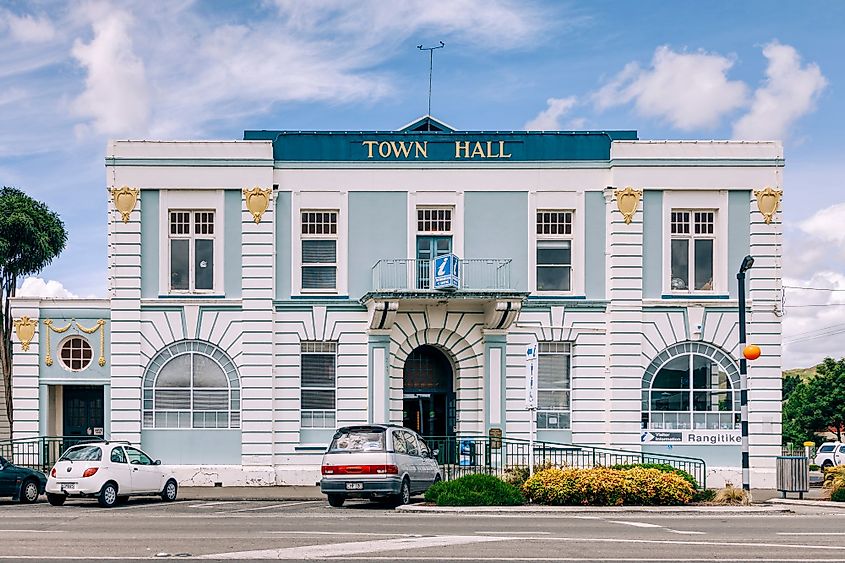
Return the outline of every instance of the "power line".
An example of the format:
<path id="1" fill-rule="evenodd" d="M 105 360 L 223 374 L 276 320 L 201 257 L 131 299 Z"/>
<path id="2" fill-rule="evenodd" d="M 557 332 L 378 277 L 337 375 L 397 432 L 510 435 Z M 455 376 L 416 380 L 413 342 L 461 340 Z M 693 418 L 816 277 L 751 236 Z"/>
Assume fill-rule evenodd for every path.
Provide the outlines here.
<path id="1" fill-rule="evenodd" d="M 841 328 L 845 330 L 845 323 L 836 323 L 838 324 L 830 325 L 823 327 L 807 331 L 800 332 L 792 335 L 791 337 L 792 339 L 805 336 L 828 331 L 833 329 L 838 330 Z"/>
<path id="2" fill-rule="evenodd" d="M 845 292 L 845 288 L 827 288 L 804 286 L 799 286 L 783 285 L 782 287 L 785 289 L 796 289 L 801 290 L 822 291 Z"/>
<path id="3" fill-rule="evenodd" d="M 792 305 L 782 305 L 786 308 L 791 308 L 814 307 L 830 307 L 845 306 L 845 303 L 829 303 L 825 304 L 814 304 Z"/>
<path id="4" fill-rule="evenodd" d="M 784 339 L 784 344 L 792 344 L 801 342 L 805 342 L 822 338 L 826 338 L 840 334 L 845 333 L 845 328 L 841 328 L 836 330 L 830 330 L 813 335 L 809 335 L 798 337 L 793 337 L 789 339 Z"/>

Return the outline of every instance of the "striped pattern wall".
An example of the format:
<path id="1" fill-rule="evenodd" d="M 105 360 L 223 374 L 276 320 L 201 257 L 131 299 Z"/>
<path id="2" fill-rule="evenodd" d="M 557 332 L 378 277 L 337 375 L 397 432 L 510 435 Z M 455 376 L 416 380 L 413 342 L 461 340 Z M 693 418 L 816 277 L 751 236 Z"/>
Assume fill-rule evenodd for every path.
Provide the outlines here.
<path id="1" fill-rule="evenodd" d="M 39 315 L 39 308 L 35 307 L 15 307 L 11 312 L 13 318 L 28 316 L 37 322 L 36 331 L 26 353 L 13 330 L 12 338 L 13 348 L 12 400 L 15 411 L 12 429 L 12 437 L 16 439 L 39 436 L 39 342 L 44 327 Z M 7 422 L 6 414 L 4 410 L 0 415 Z"/>
<path id="2" fill-rule="evenodd" d="M 606 351 L 606 330 L 604 306 L 589 309 L 582 307 L 568 309 L 564 306 L 523 309 L 518 319 L 508 335 L 506 395 L 506 432 L 509 437 L 528 439 L 530 416 L 524 405 L 525 396 L 526 346 L 541 341 L 573 342 L 571 382 L 572 428 L 572 443 L 606 444 L 606 406 L 607 396 Z"/>
<path id="3" fill-rule="evenodd" d="M 641 363 L 642 332 L 643 264 L 643 227 L 641 205 L 635 214 L 631 223 L 626 224 L 614 201 L 612 192 L 609 188 L 606 192 L 608 236 L 607 240 L 608 304 L 608 365 L 609 369 L 607 385 L 609 402 L 606 421 L 612 420 L 612 430 L 606 443 L 623 448 L 639 447 L 641 443 L 641 386 L 643 369 Z M 644 197 L 649 195 L 646 189 Z"/>
<path id="4" fill-rule="evenodd" d="M 754 265 L 748 273 L 749 303 L 752 311 L 748 317 L 747 342 L 759 345 L 762 351 L 759 359 L 748 362 L 749 409 L 749 452 L 752 468 L 764 468 L 773 484 L 774 478 L 774 456 L 780 455 L 781 434 L 781 378 L 782 314 L 782 215 L 780 211 L 775 214 L 770 224 L 766 224 L 757 207 L 756 199 L 752 196 L 749 202 L 751 222 L 750 253 L 755 259 Z M 752 477 L 752 486 L 760 486 L 755 484 Z"/>
<path id="5" fill-rule="evenodd" d="M 417 347 L 426 344 L 440 348 L 449 357 L 454 369 L 458 417 L 457 432 L 464 434 L 476 434 L 485 432 L 484 377 L 484 346 L 482 329 L 484 320 L 483 312 L 479 310 L 451 311 L 442 306 L 430 306 L 418 311 L 397 313 L 390 336 L 391 340 L 389 366 L 389 402 L 390 422 L 402 423 L 404 377 L 403 370 L 405 359 Z"/>
<path id="6" fill-rule="evenodd" d="M 124 223 L 119 212 L 109 205 L 108 241 L 109 245 L 109 272 L 111 297 L 111 439 L 141 442 L 141 399 L 142 377 L 145 364 L 140 361 L 141 340 L 138 335 L 141 331 L 140 314 L 141 282 L 141 230 L 140 219 L 143 207 L 144 191 L 142 191 L 127 223 Z"/>
<path id="7" fill-rule="evenodd" d="M 296 447 L 301 445 L 300 394 L 301 341 L 334 341 L 338 342 L 337 351 L 336 390 L 337 425 L 363 424 L 367 422 L 368 411 L 367 332 L 368 319 L 366 311 L 331 310 L 325 306 L 303 306 L 294 310 L 288 308 L 276 314 L 274 329 L 274 394 L 273 411 L 275 419 L 274 450 L 277 455 L 290 455 L 296 453 Z"/>
<path id="8" fill-rule="evenodd" d="M 273 253 L 274 237 L 275 206 L 271 205 L 263 215 L 260 223 L 255 223 L 252 215 L 242 203 L 241 223 L 242 231 L 242 275 L 242 317 L 243 323 L 242 339 L 243 353 L 240 360 L 236 362 L 240 371 L 242 395 L 242 464 L 265 466 L 274 464 L 274 416 L 273 345 L 274 323 L 273 301 L 275 294 Z"/>

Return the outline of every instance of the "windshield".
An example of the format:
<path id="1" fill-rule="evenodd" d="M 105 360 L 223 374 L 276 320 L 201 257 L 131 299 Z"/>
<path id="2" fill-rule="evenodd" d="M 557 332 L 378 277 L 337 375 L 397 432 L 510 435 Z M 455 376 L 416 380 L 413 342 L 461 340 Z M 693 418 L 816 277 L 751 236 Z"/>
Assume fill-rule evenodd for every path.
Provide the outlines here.
<path id="1" fill-rule="evenodd" d="M 374 452 L 385 451 L 385 430 L 380 428 L 363 428 L 359 429 L 347 429 L 339 430 L 335 435 L 329 448 L 329 452 Z"/>
<path id="2" fill-rule="evenodd" d="M 59 461 L 100 461 L 102 456 L 102 451 L 100 447 L 94 446 L 80 446 L 71 448 L 64 452 Z"/>

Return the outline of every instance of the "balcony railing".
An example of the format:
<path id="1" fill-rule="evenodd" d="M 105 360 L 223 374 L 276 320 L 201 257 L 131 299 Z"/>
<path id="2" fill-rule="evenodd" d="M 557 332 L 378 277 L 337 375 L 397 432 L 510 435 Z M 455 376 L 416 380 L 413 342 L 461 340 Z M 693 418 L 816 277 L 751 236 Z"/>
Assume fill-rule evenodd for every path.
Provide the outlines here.
<path id="1" fill-rule="evenodd" d="M 373 266 L 373 291 L 431 291 L 434 260 L 408 259 L 382 259 Z M 459 259 L 459 279 L 458 290 L 481 291 L 512 291 L 510 276 L 511 259 Z"/>

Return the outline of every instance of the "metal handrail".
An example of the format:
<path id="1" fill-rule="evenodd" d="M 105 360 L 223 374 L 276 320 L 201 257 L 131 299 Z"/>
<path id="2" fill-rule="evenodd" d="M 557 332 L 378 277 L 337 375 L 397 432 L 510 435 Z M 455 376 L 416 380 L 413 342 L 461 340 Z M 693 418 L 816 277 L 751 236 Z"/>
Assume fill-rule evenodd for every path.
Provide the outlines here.
<path id="1" fill-rule="evenodd" d="M 100 441 L 103 437 L 87 436 L 39 436 L 30 438 L 24 438 L 0 441 L 0 456 L 18 466 L 46 472 L 51 468 L 66 449 L 81 442 Z"/>
<path id="2" fill-rule="evenodd" d="M 589 446 L 541 441 L 534 441 L 534 450 L 530 452 L 530 441 L 517 438 L 491 438 L 487 436 L 460 435 L 456 436 L 430 436 L 425 438 L 430 448 L 438 450 L 438 462 L 442 467 L 444 479 L 448 480 L 472 473 L 484 473 L 502 476 L 510 469 L 548 464 L 559 466 L 582 468 L 644 463 L 666 464 L 689 473 L 694 477 L 701 488 L 706 488 L 706 463 L 703 459 L 674 455 L 632 451 L 596 446 Z"/>

